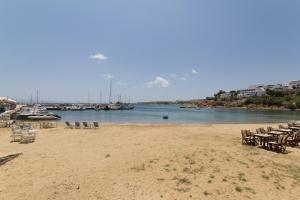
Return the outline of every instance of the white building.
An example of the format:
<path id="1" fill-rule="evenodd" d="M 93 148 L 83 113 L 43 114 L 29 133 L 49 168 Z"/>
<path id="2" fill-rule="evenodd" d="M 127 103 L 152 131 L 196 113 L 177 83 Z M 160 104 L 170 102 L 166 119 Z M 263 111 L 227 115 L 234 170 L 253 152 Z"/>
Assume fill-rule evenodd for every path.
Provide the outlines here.
<path id="1" fill-rule="evenodd" d="M 263 88 L 266 90 L 268 89 L 271 90 L 284 90 L 288 89 L 286 85 L 280 84 L 269 84 L 271 85 L 267 85 Z"/>
<path id="2" fill-rule="evenodd" d="M 266 95 L 266 92 L 264 88 L 259 86 L 260 87 L 256 87 L 250 86 L 249 88 L 245 89 L 238 90 L 238 97 L 246 97 L 257 96 L 261 96 Z"/>
<path id="3" fill-rule="evenodd" d="M 293 80 L 295 81 L 290 81 L 288 87 L 290 89 L 299 89 L 300 87 L 300 80 Z"/>
<path id="4" fill-rule="evenodd" d="M 227 99 L 231 98 L 231 93 L 227 92 L 225 93 L 220 94 L 220 98 L 223 99 Z"/>

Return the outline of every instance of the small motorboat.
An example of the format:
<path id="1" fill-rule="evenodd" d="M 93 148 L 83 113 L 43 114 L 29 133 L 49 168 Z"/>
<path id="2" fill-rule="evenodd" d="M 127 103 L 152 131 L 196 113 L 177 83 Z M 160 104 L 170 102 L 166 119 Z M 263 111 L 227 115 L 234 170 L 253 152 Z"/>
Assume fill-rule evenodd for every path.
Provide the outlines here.
<path id="1" fill-rule="evenodd" d="M 38 106 L 33 106 L 35 107 L 25 107 L 19 112 L 14 114 L 13 119 L 18 120 L 60 120 L 61 118 L 62 117 L 58 115 L 47 111 L 43 108 Z"/>
<path id="2" fill-rule="evenodd" d="M 163 118 L 165 120 L 169 119 L 170 118 L 166 115 L 164 115 Z"/>
<path id="3" fill-rule="evenodd" d="M 28 116 L 27 119 L 30 120 L 59 120 L 62 118 L 59 116 L 54 114 L 52 115 L 42 115 Z"/>

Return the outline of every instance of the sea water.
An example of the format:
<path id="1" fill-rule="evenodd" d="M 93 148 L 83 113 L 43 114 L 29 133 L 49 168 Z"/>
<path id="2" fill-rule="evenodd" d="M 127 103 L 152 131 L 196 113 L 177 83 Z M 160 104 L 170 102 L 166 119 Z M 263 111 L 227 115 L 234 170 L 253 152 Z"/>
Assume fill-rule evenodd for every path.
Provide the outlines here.
<path id="1" fill-rule="evenodd" d="M 300 112 L 296 111 L 265 110 L 236 108 L 212 108 L 190 109 L 184 109 L 180 108 L 180 105 L 168 105 L 146 104 L 136 104 L 134 110 L 100 111 L 91 110 L 79 111 L 52 111 L 61 116 L 63 121 L 97 121 L 113 123 L 169 123 L 192 124 L 227 123 L 266 123 L 287 122 L 291 120 L 300 120 Z M 167 120 L 163 119 L 163 116 L 169 116 Z"/>

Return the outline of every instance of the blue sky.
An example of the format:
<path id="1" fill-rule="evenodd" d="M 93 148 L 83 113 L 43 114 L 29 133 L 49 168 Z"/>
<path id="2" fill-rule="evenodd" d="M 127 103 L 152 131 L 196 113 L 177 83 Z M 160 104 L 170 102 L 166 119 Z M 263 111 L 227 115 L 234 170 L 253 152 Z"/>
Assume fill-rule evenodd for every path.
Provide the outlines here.
<path id="1" fill-rule="evenodd" d="M 87 100 L 88 92 L 92 101 L 99 101 L 99 91 L 102 90 L 102 101 L 108 97 L 109 79 L 113 79 L 113 95 L 131 96 L 132 101 L 163 100 L 201 98 L 211 95 L 219 89 L 228 90 L 247 87 L 249 84 L 286 82 L 293 79 L 300 79 L 300 1 L 296 0 L 133 0 L 89 0 L 85 1 L 43 0 L 0 0 L 0 96 L 8 96 L 18 99 L 27 99 L 39 89 L 41 100 L 82 102 Z"/>

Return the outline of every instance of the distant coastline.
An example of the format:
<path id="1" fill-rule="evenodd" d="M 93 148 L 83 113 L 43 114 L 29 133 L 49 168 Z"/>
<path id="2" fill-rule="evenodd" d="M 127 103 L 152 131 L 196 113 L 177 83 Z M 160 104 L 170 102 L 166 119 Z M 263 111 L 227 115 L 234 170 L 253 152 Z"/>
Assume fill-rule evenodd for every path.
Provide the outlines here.
<path id="1" fill-rule="evenodd" d="M 229 92 L 224 91 L 220 90 L 211 97 L 207 97 L 204 99 L 185 100 L 169 101 L 159 101 L 141 102 L 147 104 L 179 104 L 181 108 L 217 108 L 215 107 L 234 108 L 256 109 L 265 110 L 283 110 L 300 111 L 300 81 L 290 81 L 289 86 L 285 86 L 281 84 L 273 85 L 262 85 L 250 86 L 246 89 L 238 90 L 233 90 Z"/>
<path id="2" fill-rule="evenodd" d="M 196 100 L 191 100 L 189 101 L 179 101 L 181 102 L 173 101 L 163 101 L 143 102 L 139 102 L 136 104 L 146 104 L 167 105 L 179 105 L 177 106 L 186 105 L 187 108 L 190 104 L 191 108 L 194 108 L 191 106 L 195 106 L 198 108 L 233 108 L 240 109 L 259 110 L 269 110 L 288 111 L 300 111 L 300 109 L 294 109 L 292 110 L 288 108 L 283 107 L 269 106 L 259 106 L 253 105 L 247 106 L 243 106 L 229 105 L 224 102 L 210 103 L 204 103 L 202 102 L 206 100 L 202 100 L 194 101 Z M 217 104 L 225 104 L 223 105 L 215 105 Z"/>

